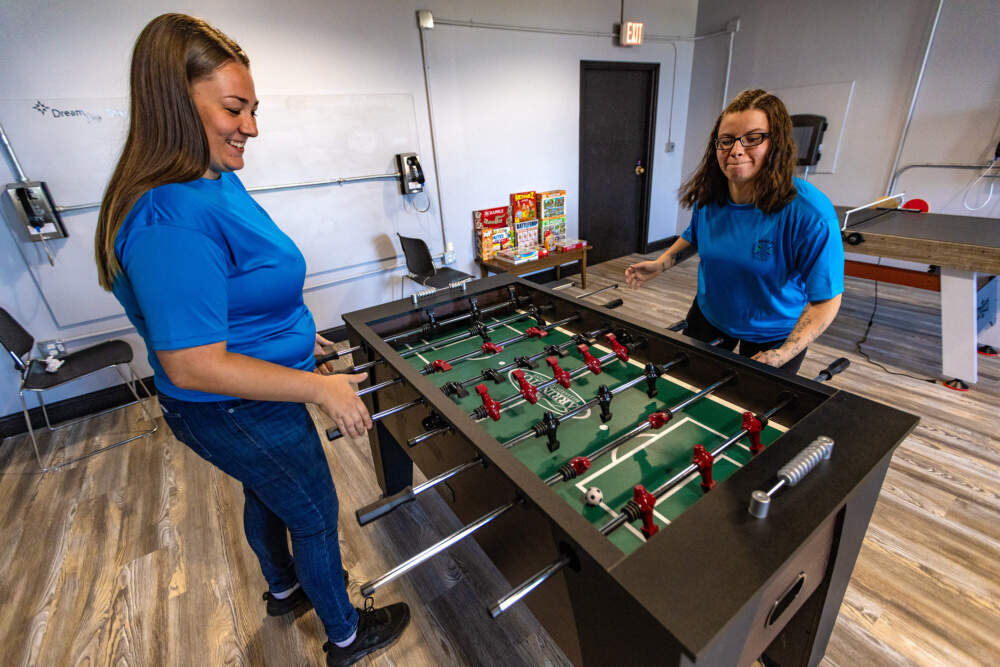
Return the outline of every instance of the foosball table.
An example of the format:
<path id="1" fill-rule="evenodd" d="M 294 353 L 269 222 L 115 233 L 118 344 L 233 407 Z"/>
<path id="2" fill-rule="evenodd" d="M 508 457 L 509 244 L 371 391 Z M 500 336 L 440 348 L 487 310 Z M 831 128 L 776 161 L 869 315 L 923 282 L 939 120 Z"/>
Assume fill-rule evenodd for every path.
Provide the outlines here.
<path id="1" fill-rule="evenodd" d="M 893 451 L 919 421 L 914 416 L 818 382 L 787 375 L 731 353 L 615 312 L 613 306 L 565 296 L 510 275 L 499 275 L 431 295 L 425 301 L 401 300 L 344 315 L 356 371 L 367 370 L 369 378 L 360 390 L 377 425 L 371 446 L 382 497 L 356 513 L 364 525 L 431 490 L 438 490 L 465 527 L 360 587 L 367 596 L 464 538 L 474 537 L 512 585 L 486 612 L 495 616 L 523 600 L 575 665 L 620 664 L 624 658 L 656 664 L 745 665 L 757 659 L 776 665 L 815 665 L 822 658 Z M 429 479 L 413 486 L 413 464 Z M 840 369 L 832 365 L 815 380 L 827 379 Z"/>

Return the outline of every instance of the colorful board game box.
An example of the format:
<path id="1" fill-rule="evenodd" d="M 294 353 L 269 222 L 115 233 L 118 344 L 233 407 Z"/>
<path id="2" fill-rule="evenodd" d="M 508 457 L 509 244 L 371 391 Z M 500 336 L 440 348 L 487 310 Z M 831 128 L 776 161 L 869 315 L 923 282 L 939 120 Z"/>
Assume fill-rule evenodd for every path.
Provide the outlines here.
<path id="1" fill-rule="evenodd" d="M 519 264 L 539 259 L 539 249 L 535 247 L 530 249 L 516 248 L 508 248 L 501 251 L 497 254 L 497 259 L 515 264 Z"/>
<path id="2" fill-rule="evenodd" d="M 476 257 L 485 260 L 491 259 L 497 251 L 512 245 L 512 236 L 510 208 L 505 206 L 473 211 L 474 233 L 474 242 Z"/>
<path id="3" fill-rule="evenodd" d="M 515 235 L 515 245 L 519 248 L 534 248 L 538 246 L 539 240 L 538 221 L 534 219 L 517 222 L 514 223 Z"/>
<path id="4" fill-rule="evenodd" d="M 567 252 L 581 248 L 586 246 L 587 244 L 586 240 L 574 239 L 567 239 L 557 243 L 556 249 L 560 252 Z"/>
<path id="5" fill-rule="evenodd" d="M 537 216 L 535 196 L 535 191 L 528 191 L 519 193 L 512 193 L 510 196 L 510 203 L 513 220 L 515 224 L 522 221 L 532 220 L 536 220 Z"/>
<path id="6" fill-rule="evenodd" d="M 536 193 L 536 208 L 538 219 L 543 220 L 550 218 L 565 217 L 565 210 L 566 190 L 551 190 L 553 191 L 539 192 Z"/>
<path id="7" fill-rule="evenodd" d="M 558 243 L 566 239 L 566 220 L 565 216 L 560 216 L 551 218 L 545 219 L 539 221 L 539 245 L 554 251 Z"/>

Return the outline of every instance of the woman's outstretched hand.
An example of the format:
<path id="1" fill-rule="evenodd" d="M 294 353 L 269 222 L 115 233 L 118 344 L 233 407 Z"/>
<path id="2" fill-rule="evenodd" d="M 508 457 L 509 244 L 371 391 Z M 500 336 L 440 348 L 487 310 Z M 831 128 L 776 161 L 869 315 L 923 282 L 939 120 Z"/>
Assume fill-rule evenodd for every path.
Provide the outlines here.
<path id="1" fill-rule="evenodd" d="M 636 289 L 652 278 L 660 274 L 663 270 L 662 264 L 656 260 L 647 260 L 628 266 L 625 271 L 625 275 L 626 283 L 629 288 Z"/>

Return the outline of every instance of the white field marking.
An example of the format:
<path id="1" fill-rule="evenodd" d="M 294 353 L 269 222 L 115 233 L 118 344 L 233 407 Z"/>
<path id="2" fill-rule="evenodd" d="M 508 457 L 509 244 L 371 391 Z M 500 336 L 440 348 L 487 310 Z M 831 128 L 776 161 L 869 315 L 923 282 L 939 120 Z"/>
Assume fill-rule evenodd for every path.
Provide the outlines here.
<path id="1" fill-rule="evenodd" d="M 668 433 L 687 422 L 691 423 L 725 440 L 725 435 L 685 415 L 666 429 L 654 434 L 644 433 L 636 437 L 645 437 L 645 442 L 621 457 L 618 456 L 618 447 L 611 451 L 611 461 L 607 464 L 581 479 L 576 484 L 578 490 L 585 493 L 590 481 L 623 462 L 634 458 L 637 453 L 645 449 Z M 658 498 L 654 505 L 658 505 L 700 474 L 696 471 L 681 481 L 669 492 Z M 742 467 L 735 461 L 723 454 L 717 460 L 724 459 L 738 468 Z M 669 519 L 654 510 L 654 515 L 667 525 L 670 523 Z"/>
<path id="2" fill-rule="evenodd" d="M 741 413 L 747 411 L 746 408 L 742 407 L 720 398 L 711 393 L 706 398 L 732 410 Z M 698 388 L 683 381 L 666 374 L 660 376 L 661 378 L 694 392 L 700 391 Z M 782 433 L 786 432 L 789 428 L 773 420 L 769 420 L 767 425 L 773 426 Z"/>
<path id="3" fill-rule="evenodd" d="M 741 413 L 746 411 L 746 409 L 723 399 L 719 398 L 711 393 L 707 398 L 734 411 Z M 701 389 L 675 378 L 667 374 L 662 374 L 661 378 L 696 393 Z M 594 343 L 590 347 L 595 348 L 603 353 L 602 356 L 612 351 L 607 347 L 599 343 Z M 780 423 L 770 419 L 768 424 L 773 426 L 782 433 L 789 429 Z M 643 364 L 630 357 L 627 364 L 636 366 L 640 368 L 645 368 Z M 574 335 L 558 327 L 556 330 L 571 336 Z"/>
<path id="4" fill-rule="evenodd" d="M 445 345 L 437 346 L 433 346 L 425 352 L 438 351 L 466 342 L 475 336 L 471 336 L 468 338 L 451 342 Z M 488 324 L 492 322 L 494 323 L 500 321 L 495 317 L 491 317 L 486 323 Z M 425 337 L 419 340 L 423 344 L 429 344 L 430 342 Z M 412 349 L 413 346 L 407 343 L 406 346 L 407 350 Z M 421 356 L 419 352 L 416 356 Z M 504 326 L 510 326 L 509 324 Z"/>
<path id="5" fill-rule="evenodd" d="M 639 529 L 634 527 L 630 522 L 626 521 L 624 525 L 642 542 L 644 543 L 648 540 L 646 538 Z M 669 521 L 665 521 L 669 525 Z M 617 514 L 614 515 L 617 516 Z"/>
<path id="6" fill-rule="evenodd" d="M 599 430 L 607 431 L 609 428 L 607 425 L 608 424 L 601 424 L 598 426 Z"/>
<path id="7" fill-rule="evenodd" d="M 588 488 L 590 481 L 616 466 L 621 462 L 632 458 L 639 451 L 647 447 L 681 425 L 688 421 L 692 421 L 688 417 L 684 417 L 669 427 L 656 434 L 652 437 L 649 437 L 645 443 L 631 452 L 629 456 L 620 459 L 613 453 L 613 460 L 580 480 L 575 484 L 578 489 L 583 492 Z M 612 514 L 617 517 L 617 512 Z"/>
<path id="8" fill-rule="evenodd" d="M 670 491 L 657 498 L 654 506 L 658 506 L 690 483 L 700 477 L 700 472 L 695 471 L 675 485 Z M 715 460 L 725 460 L 732 464 L 737 468 L 741 468 L 740 464 L 724 454 Z M 667 519 L 654 510 L 654 515 Z"/>

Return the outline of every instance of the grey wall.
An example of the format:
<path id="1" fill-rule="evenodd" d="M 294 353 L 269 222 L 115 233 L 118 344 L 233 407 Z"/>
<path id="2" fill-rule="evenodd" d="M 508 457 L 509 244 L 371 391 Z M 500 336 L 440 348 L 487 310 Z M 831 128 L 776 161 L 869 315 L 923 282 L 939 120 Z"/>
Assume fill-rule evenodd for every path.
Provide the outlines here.
<path id="1" fill-rule="evenodd" d="M 729 97 L 746 88 L 776 89 L 854 80 L 856 84 L 836 173 L 809 176 L 837 204 L 858 205 L 880 197 L 886 187 L 937 3 L 931 0 L 844 0 L 836 3 L 817 0 L 759 0 L 750 4 L 733 0 L 701 0 L 696 28 L 699 34 L 721 29 L 730 18 L 740 17 L 743 26 L 735 38 Z M 900 165 L 918 162 L 984 162 L 992 157 L 1000 132 L 1000 4 L 994 0 L 949 0 L 944 6 Z M 727 39 L 699 42 L 695 48 L 683 172 L 690 173 L 700 161 L 710 127 L 723 106 L 722 91 L 728 45 Z M 932 211 L 995 217 L 1000 216 L 1000 186 L 990 205 L 973 213 L 961 206 L 964 193 L 975 178 L 974 172 L 916 170 L 905 173 L 896 188 L 929 201 Z M 985 201 L 989 190 L 981 184 L 967 198 L 973 207 Z M 680 215 L 682 228 L 690 216 Z"/>
<path id="2" fill-rule="evenodd" d="M 0 100 L 120 100 L 127 95 L 129 51 L 140 28 L 157 13 L 179 11 L 201 16 L 236 38 L 250 55 L 259 96 L 398 95 L 412 97 L 416 139 L 427 173 L 430 210 L 423 214 L 397 194 L 394 182 L 346 186 L 313 196 L 299 192 L 261 195 L 261 202 L 304 249 L 310 265 L 305 298 L 321 329 L 341 324 L 340 313 L 402 296 L 404 287 L 391 233 L 374 236 L 362 220 L 382 221 L 381 229 L 419 227 L 435 251 L 442 248 L 443 235 L 456 244 L 458 269 L 473 272 L 470 210 L 503 203 L 508 193 L 529 188 L 567 188 L 571 201 L 577 198 L 579 60 L 632 60 L 661 62 L 651 227 L 651 240 L 671 234 L 676 226 L 674 196 L 680 178 L 693 44 L 677 43 L 677 81 L 671 91 L 674 48 L 659 41 L 631 50 L 615 47 L 608 38 L 537 34 L 440 26 L 426 35 L 440 174 L 435 173 L 415 11 L 424 8 L 443 18 L 610 33 L 622 9 L 618 0 L 543 0 L 496 3 L 483 0 L 422 1 L 310 0 L 224 2 L 220 0 L 134 3 L 117 0 L 76 3 L 65 1 L 46 3 L 3 3 L 0 19 Z M 39 339 L 64 338 L 70 349 L 121 336 L 133 345 L 141 374 L 149 373 L 143 346 L 109 296 L 98 288 L 91 258 L 96 211 L 67 215 L 71 238 L 57 244 L 57 264 L 50 268 L 36 245 L 25 242 L 7 223 L 0 233 L 0 302 Z M 625 0 L 625 16 L 647 22 L 646 34 L 693 35 L 698 0 Z M 22 164 L 30 178 L 49 181 L 70 156 L 79 161 L 82 148 L 69 142 L 64 151 L 51 151 Z M 331 266 L 323 262 L 323 243 L 379 248 L 374 259 Z M 514 105 L 511 100 L 524 83 L 539 75 L 546 77 L 554 94 Z M 14 372 L 0 374 L 0 416 L 19 411 Z M 97 378 L 51 396 L 56 401 L 113 383 Z M 101 314 L 92 318 L 60 318 L 59 301 Z M 676 153 L 666 154 L 667 116 L 672 108 Z M 45 137 L 12 135 L 10 142 L 25 149 Z M 511 138 L 530 137 L 526 152 L 511 151 Z M 0 159 L 0 180 L 14 181 L 13 168 Z M 335 226 L 338 233 L 319 232 L 304 219 Z M 107 161 L 95 159 L 89 169 L 100 173 Z M 94 186 L 85 201 L 96 201 L 102 192 Z M 309 136 L 292 137 L 299 147 L 309 142 Z M 112 155 L 118 148 L 103 145 L 98 152 Z M 435 186 L 439 175 L 442 189 L 439 203 Z M 268 109 L 260 116 L 266 132 Z M 338 171 L 327 177 L 355 175 Z M 531 143 L 544 138 L 544 149 Z M 246 161 L 254 158 L 251 142 Z"/>

